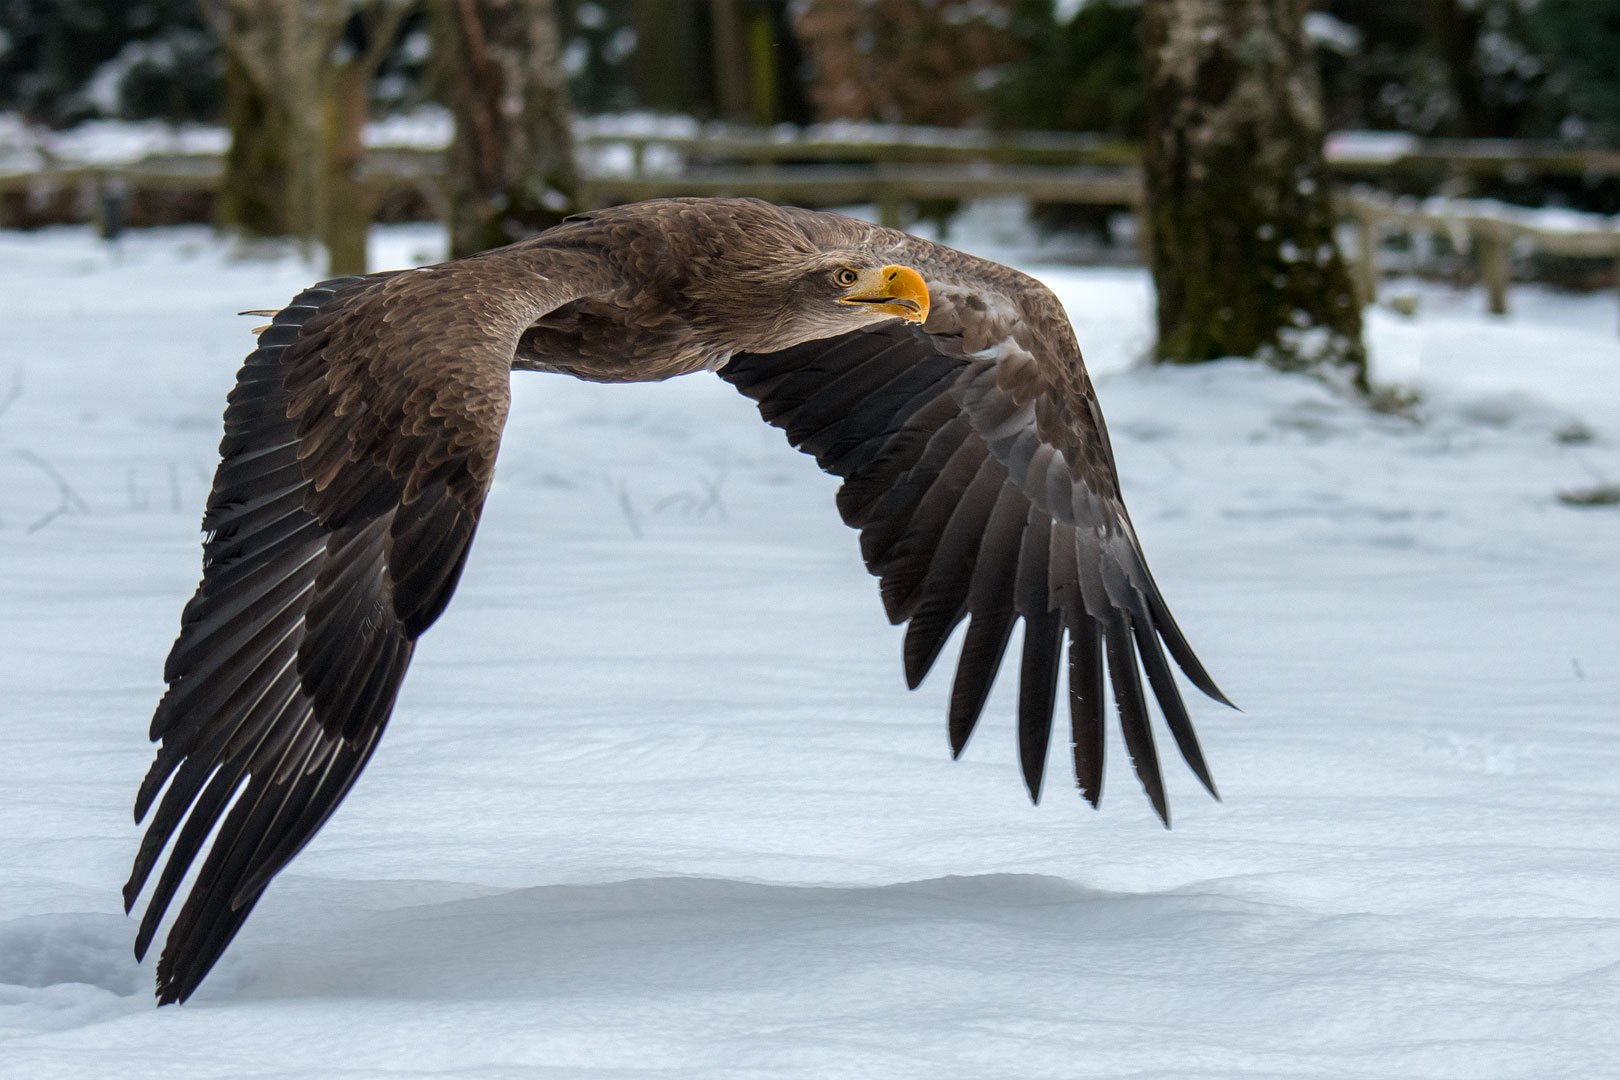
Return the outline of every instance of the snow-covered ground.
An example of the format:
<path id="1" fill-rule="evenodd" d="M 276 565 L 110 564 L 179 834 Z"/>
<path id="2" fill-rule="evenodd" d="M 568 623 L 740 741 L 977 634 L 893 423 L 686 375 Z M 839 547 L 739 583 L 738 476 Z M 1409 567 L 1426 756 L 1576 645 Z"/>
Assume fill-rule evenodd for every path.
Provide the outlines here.
<path id="1" fill-rule="evenodd" d="M 1620 482 L 1620 336 L 1614 298 L 1517 291 L 1511 321 L 1483 316 L 1481 297 L 1416 285 L 1417 317 L 1370 313 L 1380 375 L 1423 392 L 1417 420 L 1371 413 L 1309 381 L 1238 361 L 1176 371 L 1133 367 L 1149 338 L 1150 292 L 1143 272 L 1032 267 L 1067 303 L 1099 382 L 1130 504 L 1154 570 L 1189 636 L 1242 714 L 1199 700 L 1194 711 L 1225 802 L 1210 801 L 1179 765 L 1169 770 L 1176 829 L 1160 829 L 1114 743 L 1102 812 L 1090 811 L 1053 768 L 1041 807 L 1030 806 L 1015 768 L 1010 673 L 961 763 L 949 761 L 944 722 L 951 660 L 915 695 L 903 690 L 899 641 L 831 503 L 834 486 L 719 379 L 617 388 L 523 375 L 495 489 L 457 601 L 421 645 L 383 748 L 336 817 L 278 881 L 192 1003 L 156 1011 L 118 895 L 139 835 L 129 816 L 164 657 L 200 568 L 197 529 L 228 384 L 256 323 L 233 312 L 278 305 L 315 274 L 297 263 L 231 262 L 201 229 L 133 234 L 114 252 L 77 230 L 0 238 L 0 695 L 0 1074 L 21 1077 L 1356 1077 L 1604 1077 L 1620 1070 L 1620 507 L 1570 507 L 1558 495 Z M 380 266 L 434 257 L 435 233 L 405 228 L 378 235 Z"/>

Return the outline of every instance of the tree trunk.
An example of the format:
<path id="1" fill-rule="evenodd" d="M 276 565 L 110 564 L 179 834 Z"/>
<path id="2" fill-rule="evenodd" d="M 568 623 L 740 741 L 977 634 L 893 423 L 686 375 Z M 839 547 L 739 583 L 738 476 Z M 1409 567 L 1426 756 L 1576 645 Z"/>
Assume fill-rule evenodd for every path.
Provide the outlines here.
<path id="1" fill-rule="evenodd" d="M 273 97 L 266 93 L 235 56 L 227 53 L 224 84 L 224 118 L 232 137 L 215 206 L 215 223 L 222 231 L 237 232 L 253 238 L 294 236 L 288 196 L 296 151 L 292 120 Z"/>
<path id="2" fill-rule="evenodd" d="M 323 102 L 323 175 L 321 185 L 321 237 L 327 251 L 329 275 L 365 274 L 367 267 L 367 241 L 375 200 L 374 193 L 361 177 L 365 159 L 364 126 L 367 118 L 370 72 L 357 60 L 338 67 L 330 76 Z"/>
<path id="3" fill-rule="evenodd" d="M 392 47 L 413 4 L 408 0 L 375 0 L 361 10 L 365 49 L 337 64 L 328 61 L 321 72 L 320 91 L 322 109 L 321 168 L 318 213 L 321 238 L 327 250 L 329 275 L 335 276 L 367 272 L 367 241 L 378 194 L 364 178 L 366 154 L 364 131 L 369 114 L 369 92 L 373 79 Z"/>
<path id="4" fill-rule="evenodd" d="M 448 183 L 452 205 L 451 253 L 458 256 L 519 240 L 558 223 L 578 206 L 578 182 L 554 0 L 447 0 L 434 6 L 434 29 L 446 92 L 456 121 L 449 163 Z"/>
<path id="5" fill-rule="evenodd" d="M 740 0 L 711 0 L 710 11 L 713 63 L 716 81 L 716 97 L 720 118 L 734 123 L 745 124 L 752 119 L 751 59 Z"/>
<path id="6" fill-rule="evenodd" d="M 1142 11 L 1149 119 L 1144 154 L 1152 268 L 1158 295 L 1158 360 L 1190 362 L 1251 355 L 1290 369 L 1324 364 L 1346 367 L 1359 386 L 1365 383 L 1365 353 L 1351 275 L 1335 241 L 1331 195 L 1323 163 L 1324 120 L 1302 19 L 1305 0 L 1147 0 Z"/>
<path id="7" fill-rule="evenodd" d="M 254 236 L 290 236 L 308 244 L 317 238 L 321 221 L 319 212 L 322 184 L 321 73 L 345 17 L 343 6 L 328 1 L 317 5 L 281 0 L 208 0 L 198 8 L 224 44 L 226 55 L 226 118 L 232 137 L 217 217 L 221 228 Z"/>
<path id="8" fill-rule="evenodd" d="M 1456 0 L 1427 0 L 1427 30 L 1430 46 L 1443 65 L 1453 105 L 1449 134 L 1466 138 L 1479 138 L 1499 133 L 1492 130 L 1490 111 L 1482 95 L 1476 72 L 1476 57 L 1480 35 L 1485 22 L 1484 13 L 1478 5 L 1462 5 Z"/>
<path id="9" fill-rule="evenodd" d="M 786 43 L 778 39 L 779 31 L 786 32 L 786 10 L 777 4 L 749 5 L 744 22 L 744 28 L 751 84 L 750 90 L 751 122 L 764 127 L 780 122 L 785 112 L 782 91 L 782 52 Z"/>
<path id="10" fill-rule="evenodd" d="M 637 44 L 629 74 L 640 106 L 654 111 L 703 114 L 713 108 L 713 87 L 701 85 L 693 76 L 707 56 L 707 47 L 696 30 L 702 13 L 695 0 L 634 0 L 633 15 Z"/>
<path id="11" fill-rule="evenodd" d="M 367 235 L 375 197 L 363 182 L 364 133 L 370 84 L 412 6 L 411 0 L 203 0 L 198 9 L 223 42 L 226 54 L 226 118 L 232 137 L 216 215 L 220 228 L 255 236 L 292 236 L 308 245 L 319 239 L 326 247 L 330 274 L 364 273 Z M 339 63 L 334 58 L 338 45 L 356 15 L 363 23 L 365 49 Z"/>

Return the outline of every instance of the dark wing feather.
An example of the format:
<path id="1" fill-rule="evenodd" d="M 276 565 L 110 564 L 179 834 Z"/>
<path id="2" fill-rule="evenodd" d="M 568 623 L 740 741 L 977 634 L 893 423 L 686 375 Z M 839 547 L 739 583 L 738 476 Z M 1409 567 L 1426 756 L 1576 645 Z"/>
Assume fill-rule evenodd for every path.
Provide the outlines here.
<path id="1" fill-rule="evenodd" d="M 1106 430 L 1067 318 L 1045 287 L 1007 268 L 846 218 L 789 211 L 807 232 L 826 242 L 858 244 L 922 272 L 935 302 L 925 327 L 889 323 L 767 354 L 739 353 L 719 373 L 758 403 L 763 417 L 843 482 L 837 502 L 845 522 L 861 531 L 861 549 L 892 621 L 909 623 L 903 652 L 907 682 L 918 686 L 960 621 L 969 619 L 952 690 L 948 725 L 953 754 L 961 753 L 978 720 L 1018 619 L 1024 622 L 1017 727 L 1022 771 L 1031 796 L 1038 799 L 1066 649 L 1075 778 L 1088 801 L 1100 799 L 1103 759 L 1103 682 L 1111 682 L 1127 749 L 1151 803 L 1169 824 L 1141 677 L 1143 669 L 1179 749 L 1205 787 L 1215 791 L 1164 653 L 1165 649 L 1200 690 L 1226 702 L 1182 636 L 1149 573 L 1121 498 Z"/>
<path id="2" fill-rule="evenodd" d="M 957 665 L 949 713 L 949 729 L 953 758 L 961 754 L 981 714 L 1017 618 L 1014 591 L 1030 503 L 1014 484 L 1003 483 L 983 532 L 968 591 L 967 608 L 972 614 Z"/>
<path id="3" fill-rule="evenodd" d="M 168 690 L 152 718 L 151 737 L 162 742 L 135 804 L 137 822 L 156 805 L 123 895 L 132 909 L 166 847 L 173 843 L 141 922 L 135 952 L 144 957 L 167 908 L 211 832 L 214 838 L 167 940 L 156 974 L 160 1002 L 182 1001 L 193 992 L 249 914 L 269 881 L 313 836 L 348 792 L 382 735 L 418 636 L 443 612 L 462 570 L 489 484 L 509 397 L 508 376 L 519 333 L 538 315 L 602 285 L 600 266 L 574 252 L 552 257 L 531 247 L 525 255 L 497 254 L 424 270 L 329 281 L 299 294 L 264 330 L 229 396 L 221 455 L 205 517 L 204 573 L 165 668 Z"/>

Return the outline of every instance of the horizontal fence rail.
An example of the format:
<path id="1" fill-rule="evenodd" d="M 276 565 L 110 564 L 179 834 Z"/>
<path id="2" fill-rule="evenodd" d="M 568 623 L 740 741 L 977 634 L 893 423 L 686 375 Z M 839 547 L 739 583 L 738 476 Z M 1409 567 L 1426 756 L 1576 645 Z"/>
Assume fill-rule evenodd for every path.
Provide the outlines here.
<path id="1" fill-rule="evenodd" d="M 1099 135 L 1045 132 L 996 132 L 880 125 L 757 128 L 641 121 L 640 126 L 609 117 L 583 120 L 577 130 L 584 204 L 603 205 L 677 195 L 748 196 L 819 207 L 873 203 L 885 225 L 903 226 L 918 204 L 1014 196 L 1041 203 L 1139 210 L 1144 195 L 1136 146 Z M 1471 255 L 1495 311 L 1504 311 L 1515 257 L 1539 254 L 1614 261 L 1620 286 L 1620 235 L 1613 220 L 1587 215 L 1590 226 L 1550 227 L 1501 204 L 1400 200 L 1358 188 L 1340 198 L 1340 212 L 1358 231 L 1358 279 L 1367 301 L 1376 297 L 1385 238 L 1403 233 L 1443 236 L 1453 251 Z M 44 202 L 72 194 L 83 217 L 104 218 L 133 192 L 212 195 L 223 173 L 223 132 L 204 132 L 206 147 L 139 152 L 124 160 L 90 160 L 43 145 L 28 148 L 0 146 L 0 227 L 8 198 Z M 1426 173 L 1432 178 L 1496 176 L 1518 181 L 1530 176 L 1620 177 L 1620 151 L 1499 140 L 1423 140 L 1397 133 L 1339 132 L 1326 142 L 1328 164 L 1343 185 L 1397 181 Z M 372 127 L 362 178 L 376 193 L 405 192 L 440 218 L 448 211 L 441 186 L 449 126 L 441 120 L 403 133 L 385 123 Z"/>
<path id="2" fill-rule="evenodd" d="M 1454 250 L 1472 254 L 1487 292 L 1489 311 L 1506 315 L 1514 256 L 1538 254 L 1570 258 L 1614 260 L 1614 284 L 1620 289 L 1620 231 L 1614 218 L 1592 223 L 1590 227 L 1553 227 L 1516 208 L 1467 200 L 1443 201 L 1438 205 L 1358 191 L 1341 200 L 1341 210 L 1356 222 L 1358 238 L 1358 276 L 1363 297 L 1368 303 L 1376 298 L 1380 275 L 1379 254 L 1389 233 L 1443 235 Z"/>
<path id="3" fill-rule="evenodd" d="M 806 128 L 750 128 L 727 125 L 691 125 L 689 130 L 636 130 L 585 121 L 577 137 L 585 173 L 622 179 L 657 177 L 688 166 L 739 165 L 756 166 L 954 164 L 1061 167 L 1138 165 L 1140 152 L 1134 144 L 1095 134 L 1051 132 L 1007 132 L 877 125 L 823 125 Z M 1620 177 L 1620 150 L 1578 148 L 1530 141 L 1480 140 L 1424 140 L 1391 133 L 1338 132 L 1329 137 L 1325 153 L 1330 170 L 1345 176 L 1391 175 L 1429 170 L 1454 175 Z M 209 189 L 223 171 L 223 132 L 205 131 L 207 138 L 175 141 L 210 144 L 207 149 L 134 151 L 126 158 L 113 160 L 107 153 L 56 148 L 48 138 L 0 143 L 0 190 L 16 190 L 52 177 L 68 180 L 87 174 L 118 174 L 132 182 Z M 437 177 L 442 173 L 448 130 L 434 127 L 402 136 L 383 123 L 368 138 L 367 176 L 379 181 Z"/>

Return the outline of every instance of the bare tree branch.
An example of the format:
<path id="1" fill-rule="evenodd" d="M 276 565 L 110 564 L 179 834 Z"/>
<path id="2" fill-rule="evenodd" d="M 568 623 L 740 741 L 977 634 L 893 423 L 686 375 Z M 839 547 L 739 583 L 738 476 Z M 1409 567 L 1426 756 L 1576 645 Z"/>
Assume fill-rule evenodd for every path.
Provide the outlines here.
<path id="1" fill-rule="evenodd" d="M 60 502 L 52 509 L 27 527 L 26 532 L 31 535 L 37 532 L 61 515 L 70 511 L 85 513 L 89 511 L 88 504 L 72 487 L 61 473 L 46 460 L 31 451 L 20 449 L 15 453 L 47 474 L 57 486 Z"/>
<path id="2" fill-rule="evenodd" d="M 395 42 L 404 23 L 416 6 L 413 0 L 402 0 L 395 3 L 386 3 L 368 9 L 367 30 L 368 42 L 366 52 L 359 60 L 367 80 L 373 78 Z"/>
<path id="3" fill-rule="evenodd" d="M 472 127 L 471 135 L 481 179 L 495 176 L 499 169 L 492 120 L 483 107 L 489 92 L 484 84 L 494 81 L 488 73 L 492 65 L 482 25 L 477 15 L 473 0 L 457 0 L 458 24 L 465 47 L 464 58 L 467 63 L 473 84 L 480 91 L 472 97 L 466 112 Z"/>
<path id="4" fill-rule="evenodd" d="M 232 17 L 242 9 L 241 0 L 199 0 L 198 8 L 202 18 L 224 47 L 238 62 L 260 92 L 268 96 L 275 84 L 270 66 L 259 49 L 253 48 L 253 37 L 241 28 Z"/>

